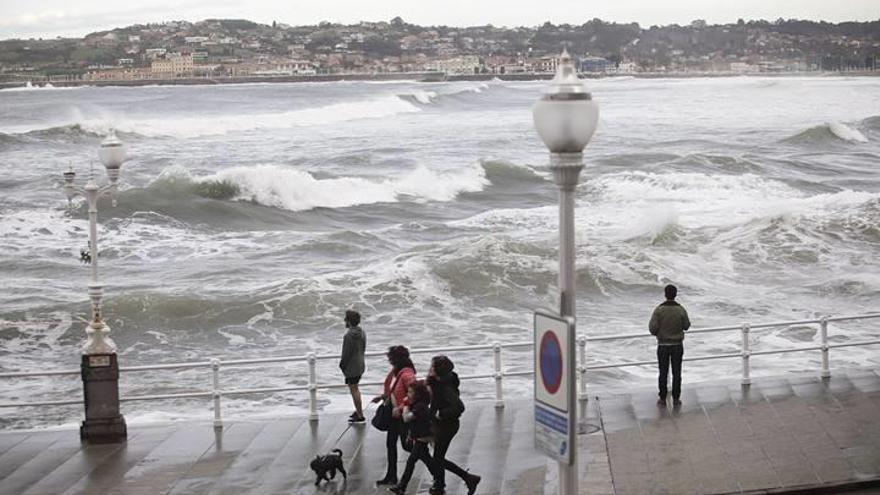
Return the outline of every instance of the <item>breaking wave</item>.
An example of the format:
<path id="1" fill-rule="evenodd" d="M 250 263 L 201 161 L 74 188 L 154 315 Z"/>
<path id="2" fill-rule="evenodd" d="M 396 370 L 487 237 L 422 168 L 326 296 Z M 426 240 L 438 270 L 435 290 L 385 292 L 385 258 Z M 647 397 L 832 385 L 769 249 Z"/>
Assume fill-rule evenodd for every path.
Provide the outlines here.
<path id="1" fill-rule="evenodd" d="M 12 134 L 27 134 L 41 132 L 49 132 L 50 134 L 77 133 L 98 136 L 103 136 L 112 129 L 124 134 L 158 137 L 168 136 L 172 137 L 189 138 L 268 129 L 278 129 L 325 125 L 362 119 L 375 119 L 391 117 L 395 115 L 420 111 L 419 107 L 393 96 L 389 96 L 360 101 L 336 103 L 320 107 L 308 108 L 276 113 L 222 115 L 172 118 L 167 117 L 157 118 L 129 119 L 117 116 L 108 116 L 96 119 L 90 119 L 77 116 L 74 123 L 46 128 L 26 129 Z"/>
<path id="2" fill-rule="evenodd" d="M 456 100 L 464 96 L 478 94 L 490 89 L 493 87 L 486 83 L 481 83 L 462 89 L 458 89 L 446 92 L 441 92 L 430 90 L 416 90 L 410 93 L 400 94 L 396 96 L 403 101 L 418 105 L 429 105 L 441 103 L 445 101 Z"/>
<path id="3" fill-rule="evenodd" d="M 92 86 L 80 86 L 58 87 L 55 86 L 50 83 L 46 83 L 41 86 L 38 84 L 34 84 L 28 81 L 25 86 L 1 89 L 0 90 L 6 92 L 29 91 L 63 90 L 73 90 L 83 88 L 90 87 Z"/>
<path id="4" fill-rule="evenodd" d="M 819 126 L 815 126 L 783 140 L 785 142 L 795 144 L 818 145 L 829 144 L 836 142 L 865 143 L 869 140 L 858 130 L 839 122 L 831 122 Z"/>
<path id="5" fill-rule="evenodd" d="M 24 142 L 33 141 L 37 142 L 46 141 L 63 141 L 68 142 L 77 141 L 84 138 L 102 138 L 107 133 L 100 133 L 87 129 L 79 124 L 71 124 L 27 131 L 19 133 L 0 133 L 0 141 L 5 142 Z"/>
<path id="6" fill-rule="evenodd" d="M 481 191 L 489 182 L 484 168 L 478 164 L 453 172 L 436 172 L 421 166 L 399 178 L 378 180 L 361 177 L 317 178 L 309 172 L 291 169 L 275 165 L 262 165 L 254 167 L 232 167 L 207 177 L 193 178 L 186 170 L 178 168 L 167 169 L 157 180 L 166 184 L 173 183 L 188 190 L 192 194 L 211 199 L 247 201 L 260 205 L 292 211 L 303 211 L 318 208 L 339 208 L 367 204 L 395 202 L 406 200 L 419 202 L 430 201 L 450 201 L 461 193 Z"/>

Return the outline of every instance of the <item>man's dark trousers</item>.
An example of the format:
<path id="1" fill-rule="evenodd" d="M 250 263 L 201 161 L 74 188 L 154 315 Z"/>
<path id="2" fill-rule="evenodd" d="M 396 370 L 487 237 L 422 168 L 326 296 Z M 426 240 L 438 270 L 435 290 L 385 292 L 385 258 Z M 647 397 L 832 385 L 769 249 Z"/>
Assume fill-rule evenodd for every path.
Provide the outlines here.
<path id="1" fill-rule="evenodd" d="M 673 379 L 672 390 L 672 396 L 674 400 L 679 400 L 681 392 L 681 373 L 683 353 L 683 344 L 678 344 L 674 345 L 657 345 L 657 355 L 659 370 L 658 385 L 660 399 L 665 400 L 667 396 L 667 386 L 669 366 L 671 361 Z"/>

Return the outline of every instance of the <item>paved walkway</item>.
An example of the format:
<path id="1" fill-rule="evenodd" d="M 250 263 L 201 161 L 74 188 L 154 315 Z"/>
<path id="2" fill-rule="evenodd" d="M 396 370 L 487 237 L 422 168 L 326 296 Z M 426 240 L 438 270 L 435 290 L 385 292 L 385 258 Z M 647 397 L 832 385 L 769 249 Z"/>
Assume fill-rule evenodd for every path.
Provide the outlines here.
<path id="1" fill-rule="evenodd" d="M 776 493 L 781 489 L 796 487 L 827 487 L 864 480 L 880 481 L 880 375 L 873 371 L 837 375 L 826 383 L 813 379 L 759 379 L 749 388 L 685 384 L 684 405 L 677 409 L 657 407 L 651 390 L 594 398 L 585 405 L 585 434 L 581 436 L 580 494 Z M 389 493 L 372 485 L 385 471 L 384 436 L 366 425 L 348 430 L 344 415 L 329 415 L 316 424 L 299 417 L 262 422 L 236 421 L 216 430 L 207 422 L 130 427 L 128 443 L 116 445 L 81 445 L 76 431 L 0 432 L 0 494 L 145 494 L 364 494 Z M 557 468 L 533 449 L 532 401 L 510 401 L 505 410 L 496 410 L 491 402 L 470 404 L 449 457 L 484 477 L 477 494 L 555 494 Z M 349 482 L 336 481 L 316 489 L 307 464 L 316 452 L 327 452 L 336 445 L 343 450 Z M 427 493 L 431 479 L 421 466 L 407 493 Z M 465 494 L 464 483 L 449 475 L 450 494 Z"/>
<path id="2" fill-rule="evenodd" d="M 653 396 L 645 394 L 602 397 L 592 406 L 592 418 L 601 417 L 616 494 L 707 494 L 764 492 L 770 490 L 787 490 L 808 486 L 826 486 L 880 478 L 880 376 L 874 371 L 835 376 L 827 382 L 807 377 L 796 379 L 757 379 L 750 387 L 705 385 L 684 389 L 681 408 L 658 407 Z"/>

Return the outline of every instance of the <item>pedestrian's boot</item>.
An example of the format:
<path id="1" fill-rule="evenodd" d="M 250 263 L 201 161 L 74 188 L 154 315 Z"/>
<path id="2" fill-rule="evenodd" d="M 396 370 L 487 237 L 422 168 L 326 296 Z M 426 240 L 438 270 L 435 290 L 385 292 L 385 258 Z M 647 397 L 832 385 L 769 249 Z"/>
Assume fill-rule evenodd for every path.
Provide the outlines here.
<path id="1" fill-rule="evenodd" d="M 468 495 L 472 495 L 476 492 L 477 486 L 481 482 L 481 477 L 477 475 L 469 474 L 465 481 L 468 490 L 467 493 Z"/>

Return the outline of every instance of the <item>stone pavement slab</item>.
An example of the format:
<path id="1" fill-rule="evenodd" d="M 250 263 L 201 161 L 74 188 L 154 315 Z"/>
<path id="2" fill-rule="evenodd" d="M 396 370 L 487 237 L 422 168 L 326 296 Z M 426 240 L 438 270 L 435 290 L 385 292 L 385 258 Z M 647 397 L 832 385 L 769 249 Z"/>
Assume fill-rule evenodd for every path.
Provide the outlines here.
<path id="1" fill-rule="evenodd" d="M 747 389 L 735 384 L 685 384 L 681 407 L 658 407 L 653 390 L 598 396 L 580 404 L 579 493 L 584 495 L 777 493 L 816 488 L 832 493 L 865 481 L 857 493 L 871 493 L 880 483 L 880 377 L 874 369 L 836 375 L 828 381 L 799 376 L 758 379 Z M 0 432 L 0 494 L 50 495 L 111 494 L 177 495 L 278 494 L 386 494 L 373 483 L 385 473 L 385 436 L 368 425 L 348 426 L 345 414 L 330 414 L 313 423 L 301 417 L 256 421 L 233 421 L 216 430 L 211 423 L 175 423 L 159 425 L 130 425 L 128 442 L 115 445 L 81 445 L 77 430 Z M 504 409 L 496 409 L 490 401 L 471 402 L 447 457 L 483 477 L 477 494 L 554 495 L 558 467 L 534 449 L 533 401 L 521 399 L 507 402 Z M 328 452 L 335 447 L 342 449 L 349 477 L 316 487 L 308 464 L 315 454 Z M 426 494 L 432 478 L 420 464 L 406 493 Z M 466 494 L 465 484 L 452 474 L 446 476 L 449 495 Z M 398 472 L 402 472 L 407 455 L 400 450 Z"/>
<path id="2" fill-rule="evenodd" d="M 597 398 L 604 426 L 608 457 L 616 494 L 670 494 L 777 493 L 804 488 L 838 487 L 867 480 L 880 481 L 880 375 L 871 370 L 837 375 L 828 380 L 806 377 L 756 379 L 751 386 L 698 384 L 683 390 L 681 407 L 656 405 L 654 391 Z"/>

